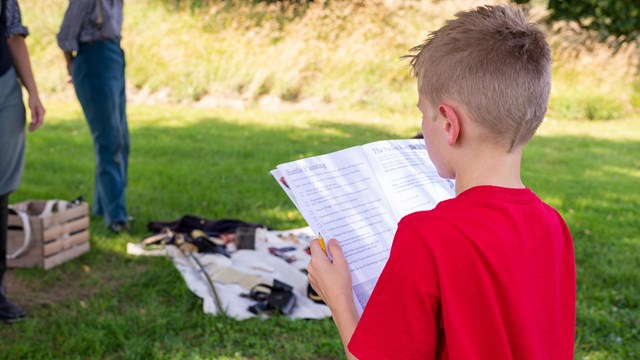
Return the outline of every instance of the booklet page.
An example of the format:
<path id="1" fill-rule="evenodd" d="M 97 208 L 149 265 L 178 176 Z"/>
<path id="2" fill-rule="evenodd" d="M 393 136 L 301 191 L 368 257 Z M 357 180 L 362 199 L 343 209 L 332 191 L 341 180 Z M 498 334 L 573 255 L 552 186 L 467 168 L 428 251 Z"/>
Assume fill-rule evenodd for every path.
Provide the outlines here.
<path id="1" fill-rule="evenodd" d="M 435 167 L 427 154 L 425 143 L 423 139 L 409 139 L 405 140 L 397 140 L 381 141 L 363 145 L 363 149 L 369 158 L 372 167 L 378 178 L 381 187 L 398 221 L 403 217 L 413 212 L 432 209 L 440 201 L 451 198 L 455 195 L 455 186 L 453 181 L 444 179 L 439 176 Z"/>
<path id="2" fill-rule="evenodd" d="M 358 311 L 362 312 L 389 256 L 391 246 L 399 220 L 412 212 L 431 209 L 440 201 L 455 196 L 454 182 L 440 178 L 428 155 L 423 139 L 381 141 L 279 165 L 271 172 L 315 232 L 326 240 L 334 237 L 339 241 L 350 267 L 353 283 L 354 300 Z"/>
<path id="3" fill-rule="evenodd" d="M 357 308 L 362 311 L 388 257 L 398 220 L 390 208 L 376 179 L 377 175 L 371 169 L 361 147 L 355 147 L 328 154 L 300 160 L 278 166 L 277 170 L 285 179 L 300 211 L 314 231 L 325 239 L 336 238 L 339 242 L 352 271 L 353 287 Z"/>

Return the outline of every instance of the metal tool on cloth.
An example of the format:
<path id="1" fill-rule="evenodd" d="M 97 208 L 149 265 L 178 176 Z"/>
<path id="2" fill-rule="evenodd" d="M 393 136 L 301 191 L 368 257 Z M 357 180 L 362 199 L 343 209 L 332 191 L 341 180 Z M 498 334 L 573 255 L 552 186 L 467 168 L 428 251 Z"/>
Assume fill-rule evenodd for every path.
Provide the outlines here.
<path id="1" fill-rule="evenodd" d="M 190 262 L 194 269 L 198 272 L 201 277 L 206 283 L 211 294 L 217 310 L 217 313 L 226 316 L 226 310 L 223 308 L 221 300 L 214 284 L 202 264 L 194 254 L 192 250 L 182 247 L 180 250 Z"/>

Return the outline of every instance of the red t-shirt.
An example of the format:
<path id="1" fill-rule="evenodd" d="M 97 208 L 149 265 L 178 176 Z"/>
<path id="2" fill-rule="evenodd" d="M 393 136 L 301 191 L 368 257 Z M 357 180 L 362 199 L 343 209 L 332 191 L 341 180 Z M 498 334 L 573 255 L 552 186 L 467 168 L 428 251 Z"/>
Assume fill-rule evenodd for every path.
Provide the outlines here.
<path id="1" fill-rule="evenodd" d="M 513 189 L 489 186 L 478 186 L 463 192 L 455 198 L 441 202 L 433 210 L 414 213 L 403 218 L 399 224 L 388 261 L 368 302 L 348 347 L 353 354 L 360 359 L 573 359 L 575 324 L 575 265 L 572 238 L 562 217 L 528 189 Z"/>

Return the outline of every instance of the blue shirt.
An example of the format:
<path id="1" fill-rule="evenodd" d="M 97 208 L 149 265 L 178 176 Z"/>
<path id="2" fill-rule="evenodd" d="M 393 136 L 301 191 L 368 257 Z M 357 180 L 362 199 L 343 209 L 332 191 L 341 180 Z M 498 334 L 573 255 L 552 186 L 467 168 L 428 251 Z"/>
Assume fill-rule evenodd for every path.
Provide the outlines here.
<path id="1" fill-rule="evenodd" d="M 72 52 L 77 51 L 81 42 L 90 42 L 109 39 L 114 40 L 120 40 L 121 36 L 121 30 L 123 19 L 123 0 L 70 0 L 69 5 L 66 12 L 57 37 L 59 47 L 64 51 Z"/>

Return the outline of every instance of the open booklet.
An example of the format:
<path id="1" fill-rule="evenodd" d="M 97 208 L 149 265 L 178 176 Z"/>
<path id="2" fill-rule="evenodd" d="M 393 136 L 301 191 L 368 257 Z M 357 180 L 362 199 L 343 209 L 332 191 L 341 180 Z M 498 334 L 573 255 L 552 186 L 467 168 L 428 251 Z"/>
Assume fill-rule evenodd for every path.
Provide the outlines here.
<path id="1" fill-rule="evenodd" d="M 429 159 L 423 139 L 379 141 L 334 152 L 290 162 L 279 165 L 271 172 L 310 226 L 318 236 L 325 239 L 336 238 L 341 246 L 351 270 L 354 298 L 358 313 L 362 312 L 387 260 L 398 223 L 402 217 L 416 211 L 432 209 L 439 201 L 453 197 L 455 193 L 454 182 L 439 177 L 433 164 Z"/>

